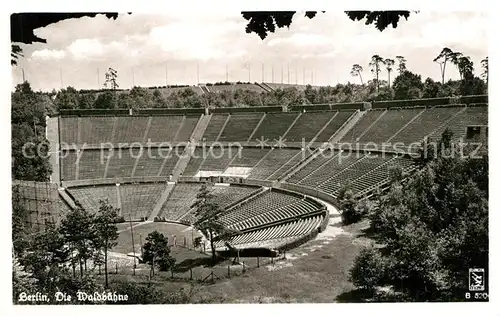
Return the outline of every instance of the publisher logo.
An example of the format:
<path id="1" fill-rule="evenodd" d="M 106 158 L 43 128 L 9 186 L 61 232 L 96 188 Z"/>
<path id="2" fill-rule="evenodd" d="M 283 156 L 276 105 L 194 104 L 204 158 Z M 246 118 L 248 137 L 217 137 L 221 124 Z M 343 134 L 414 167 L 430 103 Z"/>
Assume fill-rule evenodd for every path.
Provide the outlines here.
<path id="1" fill-rule="evenodd" d="M 469 291 L 484 291 L 485 289 L 485 275 L 484 268 L 470 268 L 469 271 Z"/>

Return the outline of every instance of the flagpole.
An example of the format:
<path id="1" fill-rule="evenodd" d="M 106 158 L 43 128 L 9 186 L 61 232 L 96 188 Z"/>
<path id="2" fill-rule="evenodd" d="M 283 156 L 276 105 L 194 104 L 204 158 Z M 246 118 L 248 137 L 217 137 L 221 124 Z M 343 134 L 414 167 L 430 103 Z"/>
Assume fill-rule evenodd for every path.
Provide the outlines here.
<path id="1" fill-rule="evenodd" d="M 135 276 L 136 263 L 135 246 L 133 232 L 132 222 L 131 219 L 131 215 L 129 215 L 129 219 L 131 232 L 132 245 L 133 251 L 134 265 L 133 269 L 133 273 Z"/>
<path id="2" fill-rule="evenodd" d="M 288 72 L 287 75 L 288 80 L 288 84 L 290 84 L 290 66 L 288 63 L 287 72 Z"/>

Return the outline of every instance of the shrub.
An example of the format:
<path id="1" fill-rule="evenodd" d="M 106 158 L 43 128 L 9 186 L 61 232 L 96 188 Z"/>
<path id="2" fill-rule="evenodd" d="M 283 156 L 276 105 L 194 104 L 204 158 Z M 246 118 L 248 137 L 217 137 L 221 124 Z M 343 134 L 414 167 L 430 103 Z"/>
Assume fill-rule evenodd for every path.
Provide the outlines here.
<path id="1" fill-rule="evenodd" d="M 340 189 L 338 198 L 340 203 L 340 208 L 343 225 L 344 224 L 346 225 L 358 222 L 363 216 L 367 214 L 369 209 L 368 204 L 365 202 L 358 204 L 351 189 L 346 185 Z"/>
<path id="2" fill-rule="evenodd" d="M 386 263 L 379 250 L 375 248 L 371 247 L 363 249 L 355 259 L 353 267 L 349 270 L 350 280 L 356 286 L 369 290 L 373 290 L 375 286 L 379 285 L 383 280 L 386 273 Z"/>

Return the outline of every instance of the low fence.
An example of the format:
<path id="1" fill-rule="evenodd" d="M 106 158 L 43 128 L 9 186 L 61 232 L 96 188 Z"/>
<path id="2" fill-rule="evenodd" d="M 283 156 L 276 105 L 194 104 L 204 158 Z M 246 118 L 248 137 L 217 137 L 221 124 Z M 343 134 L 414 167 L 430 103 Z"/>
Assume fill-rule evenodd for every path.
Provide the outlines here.
<path id="1" fill-rule="evenodd" d="M 144 277 L 152 281 L 157 280 L 209 283 L 213 283 L 219 280 L 229 279 L 260 268 L 275 269 L 279 263 L 288 259 L 286 250 L 275 257 L 239 257 L 223 258 L 219 257 L 218 261 L 215 265 L 211 266 L 212 259 L 210 255 L 204 254 L 199 258 L 182 262 L 177 262 L 176 266 L 166 271 L 159 271 L 157 266 L 153 271 L 150 264 L 144 263 L 134 262 L 131 257 L 128 263 L 108 261 L 108 277 L 128 275 L 139 277 Z M 104 265 L 102 264 L 88 269 L 99 275 L 104 275 Z M 76 277 L 80 274 L 80 267 L 77 265 L 69 268 Z"/>

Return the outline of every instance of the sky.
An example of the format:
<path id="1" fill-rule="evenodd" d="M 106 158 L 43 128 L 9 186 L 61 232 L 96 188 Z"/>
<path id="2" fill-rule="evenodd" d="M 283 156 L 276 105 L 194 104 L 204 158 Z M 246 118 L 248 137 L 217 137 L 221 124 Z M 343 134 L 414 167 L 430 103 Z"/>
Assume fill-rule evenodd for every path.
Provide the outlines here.
<path id="1" fill-rule="evenodd" d="M 365 82 L 373 77 L 367 65 L 374 54 L 393 59 L 398 55 L 405 56 L 408 70 L 421 74 L 424 81 L 427 76 L 440 81 L 440 68 L 433 60 L 445 46 L 471 57 L 474 63 L 476 75 L 481 74 L 480 61 L 488 55 L 488 15 L 484 12 L 474 11 L 462 12 L 423 11 L 410 15 L 407 21 L 402 19 L 395 30 L 391 25 L 381 33 L 372 25 L 365 25 L 363 21 L 351 21 L 342 11 L 320 13 L 313 19 L 305 18 L 301 12 L 296 13 L 290 28 L 279 29 L 262 41 L 255 33 L 249 34 L 245 32 L 246 21 L 238 11 L 211 12 L 207 14 L 200 11 L 183 14 L 175 12 L 158 15 L 144 14 L 121 14 L 116 21 L 102 16 L 65 20 L 34 31 L 36 35 L 46 39 L 48 43 L 22 44 L 24 54 L 17 67 L 12 67 L 12 87 L 22 81 L 22 68 L 27 79 L 35 90 L 49 91 L 63 87 L 72 86 L 78 89 L 96 89 L 103 84 L 106 70 L 110 67 L 117 70 L 119 88 L 129 88 L 134 85 L 146 87 L 179 84 L 195 85 L 199 83 L 225 81 L 227 76 L 229 81 L 250 81 L 267 82 L 324 85 L 334 85 L 338 83 L 359 82 L 359 78 L 350 76 L 351 65 L 358 63 L 365 69 L 362 74 Z M 453 66 L 448 68 L 446 78 L 459 79 L 458 71 Z M 387 73 L 383 72 L 381 76 L 386 80 Z"/>

